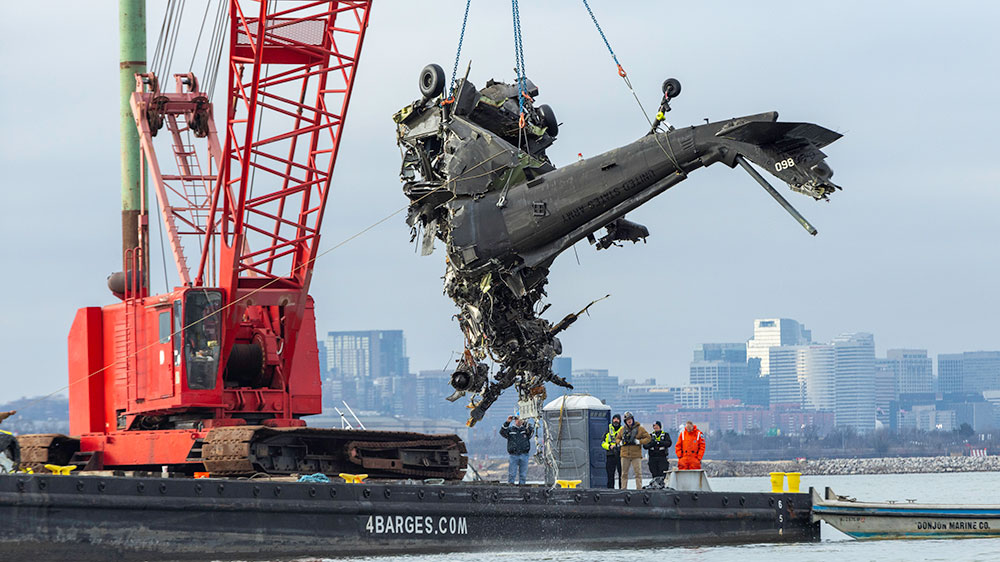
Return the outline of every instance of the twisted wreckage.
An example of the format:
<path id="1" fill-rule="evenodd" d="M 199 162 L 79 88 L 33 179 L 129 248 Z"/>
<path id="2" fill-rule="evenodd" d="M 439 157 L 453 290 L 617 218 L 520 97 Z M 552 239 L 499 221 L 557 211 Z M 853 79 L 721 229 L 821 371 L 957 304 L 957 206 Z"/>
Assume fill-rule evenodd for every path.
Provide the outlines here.
<path id="1" fill-rule="evenodd" d="M 557 169 L 544 152 L 558 136 L 558 121 L 549 105 L 535 105 L 538 89 L 529 79 L 517 85 L 490 81 L 480 90 L 464 78 L 457 81 L 450 97 L 444 98 L 445 76 L 439 65 L 428 65 L 418 80 L 422 97 L 396 113 L 397 141 L 403 152 L 401 179 L 410 204 L 408 220 L 414 239 L 421 237 L 421 254 L 431 254 L 436 238 L 446 244 L 445 290 L 459 308 L 458 318 L 467 347 L 451 380 L 453 401 L 468 393 L 472 398 L 469 426 L 477 423 L 506 387 L 516 386 L 523 409 L 542 401 L 545 381 L 569 388 L 571 384 L 552 372 L 552 361 L 562 350 L 557 335 L 577 319 L 578 312 L 554 324 L 540 316 L 548 306 L 540 307 L 549 268 L 558 255 L 585 237 L 600 250 L 627 240 L 635 242 L 648 236 L 648 228 L 624 219 L 624 215 L 683 180 L 696 169 L 720 162 L 734 168 L 738 163 L 812 234 L 817 232 L 747 161 L 751 161 L 787 183 L 793 190 L 820 200 L 839 188 L 830 181 L 833 174 L 820 149 L 842 135 L 814 124 L 777 122 L 777 113 L 771 112 L 678 129 L 665 124 L 662 116 L 681 89 L 675 79 L 664 81 L 664 95 L 657 118 L 648 134 L 632 143 Z M 501 366 L 491 379 L 487 359 Z"/>

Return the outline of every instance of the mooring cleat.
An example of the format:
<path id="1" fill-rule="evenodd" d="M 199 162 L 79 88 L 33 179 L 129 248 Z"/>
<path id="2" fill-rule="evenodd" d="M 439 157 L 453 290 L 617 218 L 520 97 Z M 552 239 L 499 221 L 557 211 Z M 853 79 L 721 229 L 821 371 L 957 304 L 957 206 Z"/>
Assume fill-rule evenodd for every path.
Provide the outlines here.
<path id="1" fill-rule="evenodd" d="M 60 475 L 68 475 L 78 467 L 75 465 L 69 465 L 63 466 L 51 464 L 46 464 L 43 466 L 53 474 Z"/>
<path id="2" fill-rule="evenodd" d="M 364 483 L 364 480 L 369 476 L 366 474 L 358 474 L 340 473 L 339 476 L 344 479 L 345 483 L 360 484 Z"/>

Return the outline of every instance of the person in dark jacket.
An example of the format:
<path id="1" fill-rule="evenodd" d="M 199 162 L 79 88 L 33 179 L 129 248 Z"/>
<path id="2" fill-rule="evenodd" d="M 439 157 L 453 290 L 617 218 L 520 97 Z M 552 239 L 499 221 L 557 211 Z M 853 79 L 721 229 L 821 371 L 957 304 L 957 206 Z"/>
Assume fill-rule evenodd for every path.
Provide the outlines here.
<path id="1" fill-rule="evenodd" d="M 501 436 L 507 439 L 507 449 L 509 456 L 508 483 L 513 484 L 517 474 L 520 485 L 526 484 L 526 478 L 533 427 L 516 415 L 508 417 L 499 432 Z"/>
<path id="2" fill-rule="evenodd" d="M 621 466 L 620 447 L 617 443 L 617 439 L 621 432 L 621 417 L 616 413 L 613 418 L 602 443 L 602 447 L 606 452 L 606 468 L 608 480 L 606 488 L 615 489 L 615 482 L 618 481 L 621 474 Z"/>
<path id="3" fill-rule="evenodd" d="M 648 450 L 648 462 L 649 468 L 652 478 L 663 477 L 669 468 L 669 447 L 673 444 L 669 434 L 662 431 L 662 426 L 660 420 L 653 423 L 653 431 L 650 435 L 650 442 L 643 447 Z"/>

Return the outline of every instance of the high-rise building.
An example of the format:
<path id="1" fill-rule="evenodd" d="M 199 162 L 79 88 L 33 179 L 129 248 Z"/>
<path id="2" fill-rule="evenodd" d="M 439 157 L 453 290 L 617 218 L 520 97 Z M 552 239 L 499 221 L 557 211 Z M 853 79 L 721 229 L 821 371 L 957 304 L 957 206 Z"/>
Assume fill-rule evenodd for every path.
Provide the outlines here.
<path id="1" fill-rule="evenodd" d="M 894 361 L 884 358 L 876 358 L 875 387 L 876 419 L 886 427 L 893 425 L 892 404 L 897 400 L 899 395 L 896 391 L 896 380 L 895 369 L 896 365 Z"/>
<path id="2" fill-rule="evenodd" d="M 835 410 L 835 353 L 832 345 L 814 344 L 812 345 L 786 346 L 770 348 L 770 369 L 769 382 L 771 404 L 793 404 L 808 410 Z"/>
<path id="3" fill-rule="evenodd" d="M 706 385 L 712 387 L 712 400 L 736 399 L 745 401 L 747 389 L 747 372 L 746 349 L 745 344 L 735 343 L 722 343 L 714 344 L 709 343 L 698 345 L 694 351 L 694 358 L 690 365 L 689 378 L 691 385 Z"/>
<path id="4" fill-rule="evenodd" d="M 553 373 L 566 379 L 571 382 L 572 376 L 572 357 L 564 357 L 560 356 L 553 359 L 552 369 Z"/>
<path id="5" fill-rule="evenodd" d="M 732 363 L 746 363 L 747 359 L 747 353 L 746 344 L 738 343 L 705 343 L 695 346 L 693 361 L 697 362 L 702 361 L 724 361 Z"/>
<path id="6" fill-rule="evenodd" d="M 962 392 L 963 368 L 963 354 L 938 354 L 938 386 L 937 390 L 942 393 Z"/>
<path id="7" fill-rule="evenodd" d="M 445 399 L 455 391 L 450 385 L 452 371 L 448 370 L 422 370 L 415 376 L 414 393 L 410 398 L 414 403 L 414 408 L 416 416 L 424 418 L 439 419 L 439 418 L 462 419 L 467 413 L 465 406 L 468 402 L 468 398 L 464 397 L 454 402 L 450 402 Z"/>
<path id="8" fill-rule="evenodd" d="M 889 349 L 887 353 L 887 361 L 893 370 L 895 391 L 897 394 L 906 393 L 933 392 L 933 374 L 932 361 L 928 356 L 926 350 L 910 349 Z"/>
<path id="9" fill-rule="evenodd" d="M 962 378 L 963 382 L 962 391 L 967 392 L 980 392 L 1000 389 L 1000 351 L 963 352 Z"/>
<path id="10" fill-rule="evenodd" d="M 619 391 L 619 380 L 617 376 L 610 376 L 608 369 L 576 369 L 572 371 L 572 383 L 574 387 L 574 392 L 589 394 L 610 403 L 615 399 Z"/>
<path id="11" fill-rule="evenodd" d="M 328 376 L 328 363 L 326 342 L 323 340 L 318 340 L 318 361 L 319 363 L 321 380 L 326 380 Z"/>
<path id="12" fill-rule="evenodd" d="M 325 350 L 328 379 L 343 381 L 341 394 L 353 397 L 352 407 L 361 410 L 387 412 L 393 412 L 401 405 L 400 398 L 395 397 L 403 386 L 402 378 L 409 374 L 409 360 L 406 356 L 404 335 L 401 330 L 361 331 L 329 332 L 325 342 Z"/>
<path id="13" fill-rule="evenodd" d="M 351 378 L 372 379 L 384 377 L 400 377 L 409 373 L 409 360 L 406 356 L 405 339 L 402 330 L 377 330 L 373 331 L 359 331 L 329 332 L 326 341 L 328 371 L 333 378 Z"/>
<path id="14" fill-rule="evenodd" d="M 938 359 L 938 384 L 940 392 L 982 392 L 992 390 L 1000 390 L 1000 351 L 978 351 L 958 354 L 939 354 Z"/>
<path id="15" fill-rule="evenodd" d="M 874 430 L 876 409 L 875 402 L 875 366 L 874 339 L 872 335 L 867 333 L 845 333 L 833 339 L 835 367 L 835 418 L 837 426 L 850 426 L 861 432 L 869 432 Z"/>
<path id="16" fill-rule="evenodd" d="M 747 358 L 760 358 L 760 376 L 766 376 L 770 373 L 768 352 L 771 347 L 802 345 L 812 343 L 811 331 L 795 320 L 782 318 L 774 318 L 770 319 L 755 319 L 754 324 L 754 331 L 753 336 L 746 344 Z"/>
<path id="17" fill-rule="evenodd" d="M 770 403 L 769 382 L 768 378 L 760 376 L 760 358 L 748 358 L 747 363 L 747 372 L 746 389 L 744 403 L 748 405 L 756 405 L 764 408 L 768 408 Z"/>

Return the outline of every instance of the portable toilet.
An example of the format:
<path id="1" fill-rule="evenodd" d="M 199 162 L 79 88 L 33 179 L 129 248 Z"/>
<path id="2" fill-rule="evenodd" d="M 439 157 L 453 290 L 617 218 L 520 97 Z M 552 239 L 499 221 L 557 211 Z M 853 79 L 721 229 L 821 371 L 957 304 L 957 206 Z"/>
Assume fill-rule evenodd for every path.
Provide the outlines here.
<path id="1" fill-rule="evenodd" d="M 546 427 L 544 441 L 550 462 L 546 467 L 546 483 L 552 485 L 557 480 L 581 480 L 580 487 L 604 487 L 607 478 L 606 465 L 606 455 L 601 445 L 610 423 L 610 408 L 599 399 L 588 394 L 570 394 L 559 397 L 545 405 L 542 411 Z"/>

